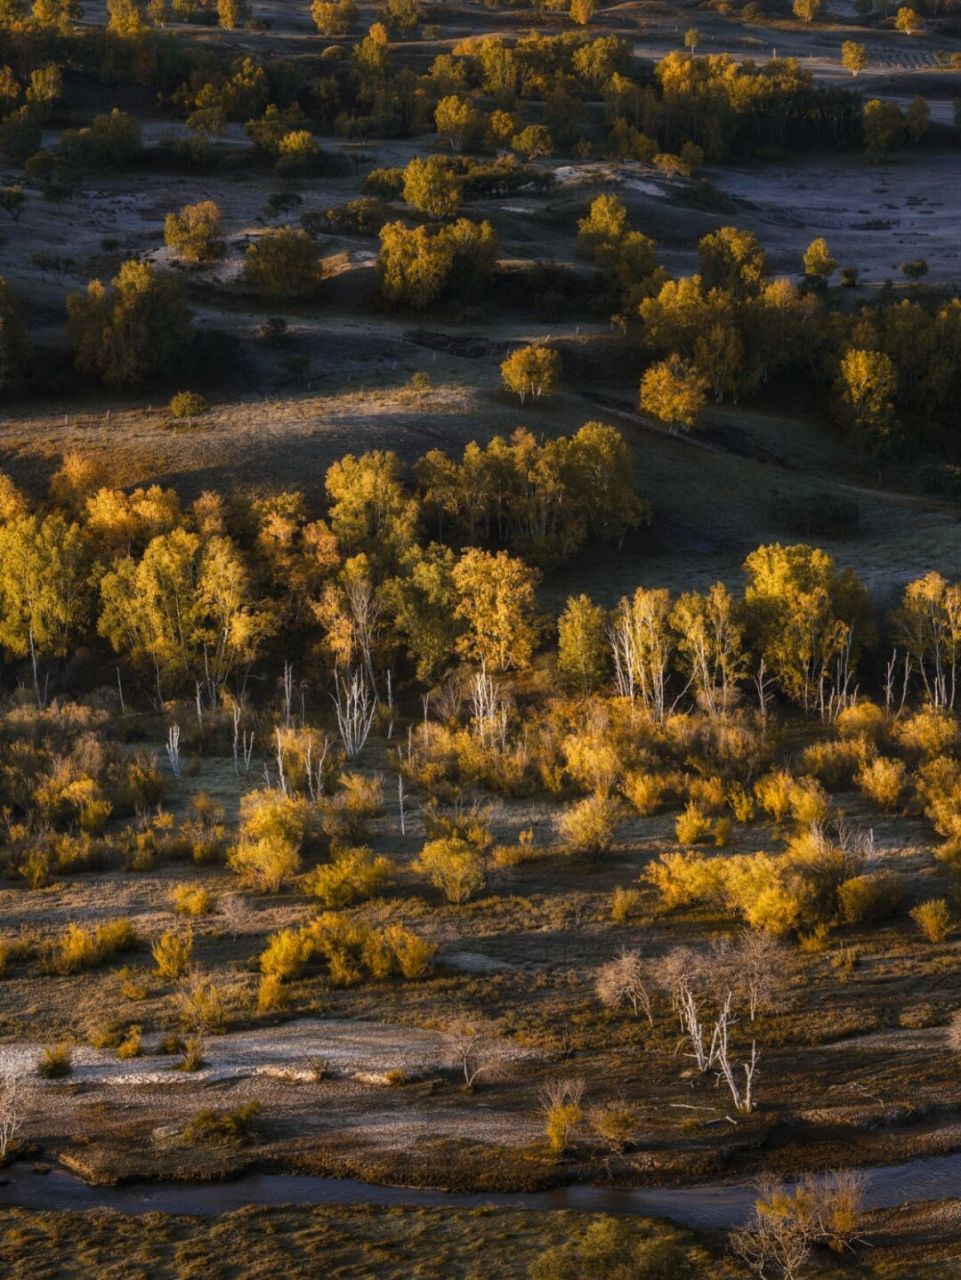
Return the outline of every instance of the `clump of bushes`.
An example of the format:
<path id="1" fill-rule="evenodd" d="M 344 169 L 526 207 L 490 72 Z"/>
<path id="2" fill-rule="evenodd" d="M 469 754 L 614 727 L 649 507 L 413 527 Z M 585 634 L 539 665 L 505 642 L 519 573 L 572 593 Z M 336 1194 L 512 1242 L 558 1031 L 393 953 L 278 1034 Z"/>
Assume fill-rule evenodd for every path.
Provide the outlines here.
<path id="1" fill-rule="evenodd" d="M 74 923 L 69 924 L 63 935 L 57 940 L 46 945 L 42 962 L 44 971 L 61 975 L 73 974 L 85 969 L 93 968 L 120 952 L 132 950 L 137 944 L 138 938 L 132 922 L 125 917 L 105 922 L 93 928 L 85 928 Z"/>

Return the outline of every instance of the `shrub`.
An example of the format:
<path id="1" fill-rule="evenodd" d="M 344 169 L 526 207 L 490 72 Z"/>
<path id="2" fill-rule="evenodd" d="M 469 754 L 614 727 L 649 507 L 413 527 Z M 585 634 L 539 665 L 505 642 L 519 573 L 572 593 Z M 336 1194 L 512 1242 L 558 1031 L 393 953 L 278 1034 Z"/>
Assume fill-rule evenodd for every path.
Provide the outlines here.
<path id="1" fill-rule="evenodd" d="M 268 298 L 307 297 L 314 292 L 322 278 L 323 272 L 317 247 L 306 230 L 286 227 L 267 231 L 256 241 L 247 248 L 244 261 L 244 279 L 261 295 Z"/>
<path id="2" fill-rule="evenodd" d="M 860 790 L 885 811 L 892 811 L 897 808 L 906 784 L 907 772 L 905 764 L 900 760 L 879 756 L 862 766 L 855 779 Z"/>
<path id="3" fill-rule="evenodd" d="M 897 876 L 884 872 L 862 874 L 842 882 L 838 889 L 838 899 L 843 919 L 848 924 L 854 925 L 880 922 L 889 918 L 897 912 L 904 899 L 905 893 L 903 884 Z"/>
<path id="4" fill-rule="evenodd" d="M 952 924 L 951 911 L 945 899 L 932 899 L 919 904 L 911 910 L 910 915 L 922 935 L 927 941 L 935 944 L 944 942 L 951 932 Z"/>
<path id="5" fill-rule="evenodd" d="M 414 980 L 424 977 L 432 970 L 436 947 L 411 931 L 398 925 L 388 926 L 384 933 L 385 939 L 393 952 L 400 970 L 404 978 Z"/>
<path id="6" fill-rule="evenodd" d="M 193 1117 L 184 1130 L 184 1140 L 191 1145 L 202 1146 L 239 1146 L 246 1142 L 251 1135 L 254 1121 L 260 1110 L 260 1104 L 254 1100 L 232 1111 L 202 1110 Z"/>
<path id="7" fill-rule="evenodd" d="M 888 713 L 881 707 L 869 700 L 860 700 L 852 706 L 844 709 L 838 714 L 835 725 L 840 736 L 847 739 L 865 736 L 875 742 L 884 732 L 888 723 Z"/>
<path id="8" fill-rule="evenodd" d="M 621 788 L 622 793 L 640 816 L 652 816 L 662 807 L 670 792 L 670 780 L 661 774 L 636 771 L 627 774 Z"/>
<path id="9" fill-rule="evenodd" d="M 142 1056 L 142 1029 L 138 1026 L 130 1026 L 123 1038 L 116 1048 L 116 1054 L 119 1060 L 128 1060 Z"/>
<path id="10" fill-rule="evenodd" d="M 259 963 L 262 973 L 267 976 L 283 980 L 299 977 L 304 969 L 308 955 L 303 936 L 296 930 L 287 928 L 271 935 L 266 948 L 261 954 Z"/>
<path id="11" fill-rule="evenodd" d="M 567 851 L 572 854 L 586 856 L 597 856 L 611 850 L 622 818 L 621 806 L 615 798 L 595 794 L 587 797 L 571 806 L 556 818 L 556 827 Z"/>
<path id="12" fill-rule="evenodd" d="M 958 740 L 958 721 L 950 711 L 928 707 L 897 723 L 894 728 L 894 734 L 903 747 L 929 759 L 946 754 Z"/>
<path id="13" fill-rule="evenodd" d="M 138 941 L 136 933 L 130 921 L 125 918 L 105 922 L 94 929 L 86 929 L 74 923 L 69 924 L 60 939 L 46 948 L 44 967 L 49 971 L 62 975 L 76 973 L 83 969 L 95 967 L 118 952 L 131 949 Z"/>
<path id="14" fill-rule="evenodd" d="M 383 810 L 383 780 L 381 775 L 368 776 L 354 772 L 345 772 L 338 778 L 338 789 L 333 796 L 325 800 L 322 807 L 321 826 L 334 845 L 357 845 L 369 834 L 370 823 Z"/>
<path id="15" fill-rule="evenodd" d="M 371 898 L 382 888 L 390 869 L 390 861 L 384 857 L 374 857 L 370 849 L 364 846 L 339 850 L 335 855 L 331 864 L 316 868 L 305 880 L 305 891 L 319 898 L 327 908 L 340 908 Z"/>
<path id="16" fill-rule="evenodd" d="M 189 420 L 203 415 L 208 411 L 209 406 L 204 397 L 197 393 L 189 391 L 182 391 L 174 395 L 169 402 L 169 411 L 172 417 L 179 420 L 185 419 Z"/>
<path id="17" fill-rule="evenodd" d="M 639 912 L 642 901 L 642 896 L 639 890 L 617 887 L 614 891 L 611 910 L 611 918 L 613 923 L 625 923 Z"/>
<path id="18" fill-rule="evenodd" d="M 433 840 L 425 844 L 411 867 L 443 893 L 448 902 L 457 904 L 465 902 L 484 887 L 486 878 L 483 856 L 474 845 L 463 839 L 455 837 Z"/>
<path id="19" fill-rule="evenodd" d="M 678 817 L 675 824 L 675 832 L 678 843 L 688 845 L 704 842 L 712 838 L 714 829 L 711 821 L 697 804 L 690 802 Z"/>
<path id="20" fill-rule="evenodd" d="M 210 914 L 214 910 L 215 900 L 212 894 L 202 885 L 185 884 L 175 886 L 170 895 L 170 901 L 176 914 L 192 917 L 198 917 Z"/>
<path id="21" fill-rule="evenodd" d="M 72 1070 L 72 1045 L 68 1042 L 63 1042 L 44 1048 L 37 1064 L 37 1074 L 44 1079 L 60 1079 L 69 1076 Z"/>
<path id="22" fill-rule="evenodd" d="M 204 1065 L 204 1043 L 202 1035 L 196 1034 L 187 1038 L 182 1048 L 182 1058 L 178 1069 L 184 1072 L 191 1073 L 201 1070 Z"/>
<path id="23" fill-rule="evenodd" d="M 545 1130 L 549 1148 L 553 1154 L 561 1155 L 567 1150 L 575 1131 L 583 1116 L 582 1101 L 584 1086 L 581 1080 L 560 1080 L 547 1085 L 542 1092 L 541 1100 L 545 1118 Z"/>
<path id="24" fill-rule="evenodd" d="M 169 932 L 163 934 L 156 940 L 151 949 L 157 975 L 163 980 L 174 981 L 186 974 L 190 966 L 192 951 L 192 938 L 190 934 L 180 934 Z"/>

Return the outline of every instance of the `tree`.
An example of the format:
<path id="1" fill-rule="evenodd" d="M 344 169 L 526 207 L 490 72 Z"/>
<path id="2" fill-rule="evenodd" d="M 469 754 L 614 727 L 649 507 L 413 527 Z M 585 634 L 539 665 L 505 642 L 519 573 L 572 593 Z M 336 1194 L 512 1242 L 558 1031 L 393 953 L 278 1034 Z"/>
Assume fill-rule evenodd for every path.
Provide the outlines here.
<path id="1" fill-rule="evenodd" d="M 747 579 L 744 599 L 749 631 L 755 651 L 786 693 L 808 710 L 815 706 L 841 664 L 844 673 L 853 674 L 860 651 L 873 639 L 873 611 L 868 593 L 850 569 L 839 574 L 831 555 L 803 544 L 788 546 L 773 544 L 759 547 L 743 563 Z"/>
<path id="2" fill-rule="evenodd" d="M 908 35 L 913 34 L 922 29 L 922 21 L 918 13 L 913 9 L 907 6 L 903 6 L 898 9 L 895 20 L 895 26 L 898 31 Z"/>
<path id="3" fill-rule="evenodd" d="M 826 239 L 822 237 L 817 237 L 810 243 L 803 256 L 804 275 L 820 283 L 826 283 L 837 267 L 837 263 L 831 253 Z"/>
<path id="4" fill-rule="evenodd" d="M 677 600 L 670 615 L 670 625 L 676 636 L 679 661 L 683 671 L 688 674 L 702 707 L 712 715 L 730 709 L 738 681 L 743 678 L 746 668 L 746 656 L 743 643 L 743 623 L 736 603 L 724 584 L 717 582 L 704 594 L 694 592 L 684 593 Z"/>
<path id="5" fill-rule="evenodd" d="M 893 615 L 892 621 L 898 644 L 903 645 L 916 664 L 927 696 L 934 707 L 954 707 L 956 693 L 958 660 L 961 655 L 961 586 L 949 583 L 940 573 L 932 572 L 911 582 L 905 587 L 900 607 Z"/>
<path id="6" fill-rule="evenodd" d="M 500 365 L 504 388 L 518 395 L 522 406 L 528 395 L 535 400 L 556 390 L 559 381 L 561 362 L 557 351 L 539 344 L 534 344 L 513 351 Z"/>
<path id="7" fill-rule="evenodd" d="M 31 1101 L 31 1093 L 23 1075 L 7 1067 L 0 1075 L 0 1162 L 6 1161 L 11 1144 L 16 1138 L 25 1120 Z"/>
<path id="8" fill-rule="evenodd" d="M 136 0 L 107 0 L 107 30 L 110 34 L 122 37 L 133 37 L 138 36 L 143 32 L 145 25 L 143 12 Z"/>
<path id="9" fill-rule="evenodd" d="M 866 149 L 873 158 L 880 160 L 904 144 L 904 119 L 901 111 L 896 103 L 876 99 L 872 99 L 864 105 L 863 115 L 864 137 Z"/>
<path id="10" fill-rule="evenodd" d="M 325 476 L 325 488 L 330 504 L 328 517 L 331 529 L 343 551 L 348 555 L 365 554 L 376 564 L 398 566 L 416 542 L 419 505 L 403 486 L 401 465 L 396 453 L 381 451 L 371 451 L 358 456 L 347 454 L 331 465 Z"/>
<path id="11" fill-rule="evenodd" d="M 260 295 L 271 298 L 312 296 L 323 276 L 318 247 L 304 229 L 285 227 L 266 231 L 246 249 L 244 264 L 244 278 Z"/>
<path id="12" fill-rule="evenodd" d="M 196 264 L 212 262 L 224 255 L 223 226 L 220 208 L 213 200 L 206 200 L 193 205 L 184 206 L 179 213 L 168 213 L 165 218 L 164 231 L 165 244 L 185 261 Z"/>
<path id="13" fill-rule="evenodd" d="M 425 551 L 408 553 L 405 573 L 385 582 L 381 595 L 395 631 L 402 639 L 407 656 L 414 663 L 417 680 L 426 685 L 432 685 L 450 663 L 462 626 L 454 614 L 456 599 L 453 581 L 454 551 L 446 546 L 432 543 Z"/>
<path id="14" fill-rule="evenodd" d="M 906 132 L 910 141 L 915 145 L 919 143 L 927 133 L 930 123 L 930 110 L 924 98 L 917 94 L 912 100 L 904 114 L 904 123 Z"/>
<path id="15" fill-rule="evenodd" d="M 45 701 L 39 677 L 40 659 L 67 657 L 70 647 L 87 623 L 90 607 L 90 546 L 80 527 L 55 514 L 45 517 L 23 513 L 0 524 L 0 644 L 16 658 L 30 657 L 36 698 L 39 706 Z"/>
<path id="16" fill-rule="evenodd" d="M 635 1017 L 644 1016 L 652 1030 L 654 1026 L 653 1009 L 650 991 L 652 984 L 639 952 L 624 949 L 619 956 L 601 967 L 595 980 L 595 990 L 599 1000 L 607 1007 L 614 1008 L 624 1004 L 630 1004 Z"/>
<path id="17" fill-rule="evenodd" d="M 875 457 L 881 457 L 892 449 L 897 441 L 897 422 L 894 405 L 894 398 L 897 388 L 897 371 L 892 359 L 882 352 L 852 348 L 845 353 L 841 361 L 837 388 L 841 413 L 851 429 Z"/>
<path id="18" fill-rule="evenodd" d="M 539 124 L 534 124 L 528 126 L 512 138 L 511 143 L 512 149 L 524 156 L 528 161 L 551 155 L 554 148 L 554 143 L 550 132 L 546 126 Z"/>
<path id="19" fill-rule="evenodd" d="M 417 0 L 385 0 L 384 9 L 384 15 L 390 29 L 406 36 L 415 29 L 421 18 L 421 13 Z"/>
<path id="20" fill-rule="evenodd" d="M 689 50 L 691 58 L 694 58 L 695 52 L 701 41 L 701 32 L 696 28 L 692 27 L 684 32 L 684 46 Z"/>
<path id="21" fill-rule="evenodd" d="M 73 293 L 67 297 L 67 332 L 75 352 L 75 363 L 80 372 L 111 385 L 136 385 L 171 369 L 182 353 L 191 335 L 190 317 L 176 281 L 148 264 L 132 260 L 124 263 L 111 283 L 112 293 L 97 279 L 88 284 L 86 293 Z"/>
<path id="22" fill-rule="evenodd" d="M 404 223 L 397 221 L 385 225 L 380 232 L 380 252 L 378 258 L 378 269 L 383 295 L 390 301 L 421 308 L 433 301 L 442 293 L 448 282 L 453 263 L 453 248 L 439 234 L 433 234 L 425 227 L 408 228 Z"/>
<path id="23" fill-rule="evenodd" d="M 450 217 L 456 213 L 462 198 L 462 184 L 453 169 L 442 157 L 432 156 L 425 159 L 419 156 L 411 159 L 404 171 L 403 195 L 405 200 L 415 208 L 435 218 Z"/>
<path id="24" fill-rule="evenodd" d="M 439 135 L 447 139 L 452 151 L 459 151 L 480 133 L 481 117 L 468 99 L 456 94 L 445 96 L 439 101 L 434 114 L 435 125 Z"/>
<path id="25" fill-rule="evenodd" d="M 169 682 L 192 692 L 199 684 L 207 690 L 211 704 L 216 705 L 219 691 L 237 668 L 252 661 L 273 625 L 269 607 L 253 598 L 249 574 L 233 542 L 220 535 L 206 540 L 179 527 L 151 539 L 139 560 L 129 555 L 118 559 L 100 582 L 101 610 L 97 632 L 109 641 L 117 653 L 127 653 L 134 662 L 152 669 L 160 701 L 164 684 Z"/>
<path id="26" fill-rule="evenodd" d="M 217 12 L 219 25 L 223 30 L 232 31 L 242 25 L 248 20 L 250 13 L 246 0 L 217 0 Z"/>
<path id="27" fill-rule="evenodd" d="M 640 384 L 639 406 L 642 411 L 669 425 L 672 435 L 680 427 L 690 429 L 698 425 L 706 398 L 707 382 L 694 365 L 675 356 L 647 367 Z"/>
<path id="28" fill-rule="evenodd" d="M 276 171 L 289 177 L 296 177 L 309 172 L 316 164 L 320 155 L 320 148 L 313 136 L 308 130 L 291 130 L 281 137 L 278 144 L 278 156 L 275 167 Z"/>
<path id="29" fill-rule="evenodd" d="M 823 0 L 793 0 L 792 10 L 795 17 L 806 23 L 812 23 L 819 15 L 823 6 Z"/>
<path id="30" fill-rule="evenodd" d="M 21 185 L 14 185 L 0 187 L 0 208 L 12 218 L 14 225 L 18 223 L 26 203 L 26 196 Z"/>
<path id="31" fill-rule="evenodd" d="M 348 34 L 357 20 L 357 7 L 353 0 L 313 0 L 311 8 L 311 16 L 319 33 L 328 36 L 342 36 Z"/>
<path id="32" fill-rule="evenodd" d="M 558 673 L 585 697 L 605 679 L 609 665 L 609 655 L 606 638 L 606 611 L 583 594 L 568 598 L 564 611 L 558 619 Z"/>
<path id="33" fill-rule="evenodd" d="M 458 640 L 458 650 L 468 660 L 486 664 L 494 672 L 529 666 L 538 638 L 535 589 L 539 579 L 538 572 L 502 551 L 492 554 L 476 548 L 468 548 L 453 568 L 453 584 L 458 597 L 454 615 L 465 623 L 466 631 Z"/>
<path id="34" fill-rule="evenodd" d="M 569 13 L 572 21 L 579 26 L 586 26 L 590 24 L 596 8 L 596 0 L 570 0 Z"/>
<path id="35" fill-rule="evenodd" d="M 758 294 L 763 284 L 767 271 L 765 254 L 753 233 L 726 226 L 701 238 L 699 246 L 701 285 L 706 290 L 719 289 L 741 299 Z"/>
<path id="36" fill-rule="evenodd" d="M 855 79 L 869 64 L 869 56 L 866 46 L 854 41 L 844 41 L 841 48 L 841 62 L 843 67 L 851 72 Z"/>
<path id="37" fill-rule="evenodd" d="M 671 638 L 668 622 L 670 611 L 670 596 L 667 590 L 638 587 L 631 597 L 626 596 L 621 599 L 613 614 L 609 635 L 615 671 L 615 685 L 618 695 L 628 700 L 632 710 L 638 700 L 653 719 L 662 721 L 667 709 L 666 696 L 671 647 Z"/>

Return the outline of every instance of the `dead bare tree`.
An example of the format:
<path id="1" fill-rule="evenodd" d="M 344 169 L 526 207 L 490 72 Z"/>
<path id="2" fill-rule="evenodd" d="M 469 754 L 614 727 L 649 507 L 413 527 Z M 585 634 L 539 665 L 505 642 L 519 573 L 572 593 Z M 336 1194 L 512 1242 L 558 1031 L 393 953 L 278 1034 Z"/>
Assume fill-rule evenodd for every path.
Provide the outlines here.
<path id="1" fill-rule="evenodd" d="M 355 760 L 364 747 L 374 721 L 377 705 L 372 687 L 362 670 L 358 669 L 343 680 L 339 675 L 335 677 L 335 694 L 331 695 L 334 703 L 339 732 L 348 760 Z"/>
<path id="2" fill-rule="evenodd" d="M 248 909 L 244 898 L 239 894 L 234 893 L 223 896 L 219 902 L 219 913 L 224 923 L 225 930 L 235 942 L 248 917 Z"/>
<path id="3" fill-rule="evenodd" d="M 698 1068 L 702 1073 L 706 1073 L 713 1064 L 713 1040 L 709 1045 L 705 1040 L 705 1028 L 700 1019 L 696 998 L 688 986 L 684 986 L 681 992 L 679 1011 L 684 1035 L 679 1048 L 686 1043 L 690 1046 L 690 1051 L 684 1055 L 693 1058 Z"/>
<path id="4" fill-rule="evenodd" d="M 635 1017 L 645 1016 L 652 1030 L 654 1026 L 652 1003 L 649 987 L 650 981 L 639 953 L 625 949 L 618 956 L 601 967 L 595 980 L 595 991 L 602 1004 L 612 1009 L 626 1003 L 631 1005 Z"/>
<path id="5" fill-rule="evenodd" d="M 451 1065 L 459 1069 L 463 1076 L 465 1088 L 471 1092 L 481 1076 L 491 1077 L 499 1067 L 499 1062 L 493 1051 L 493 1038 L 483 1025 L 462 1021 L 454 1024 L 448 1031 L 452 1038 L 451 1053 Z"/>
<path id="6" fill-rule="evenodd" d="M 182 763 L 180 753 L 180 736 L 181 732 L 179 724 L 169 726 L 166 752 L 174 777 L 179 781 L 182 777 Z"/>
<path id="7" fill-rule="evenodd" d="M 709 1053 L 709 1066 L 716 1064 L 718 1081 L 722 1079 L 727 1084 L 736 1110 L 743 1114 L 751 1114 L 754 1106 L 753 1085 L 759 1056 L 756 1041 L 752 1041 L 750 1061 L 740 1064 L 744 1073 L 743 1087 L 739 1082 L 735 1064 L 730 1059 L 728 1029 L 737 1020 L 732 1017 L 731 1009 L 733 996 L 729 993 L 714 1025 Z"/>
<path id="8" fill-rule="evenodd" d="M 761 1009 L 770 1005 L 786 983 L 790 954 L 784 944 L 773 935 L 763 930 L 745 930 L 741 932 L 729 952 L 735 989 L 743 995 L 748 1008 L 749 1018 L 753 1022 Z"/>
<path id="9" fill-rule="evenodd" d="M 31 1090 L 23 1074 L 8 1068 L 0 1074 L 0 1162 L 6 1159 L 10 1146 L 23 1126 L 29 1109 Z"/>

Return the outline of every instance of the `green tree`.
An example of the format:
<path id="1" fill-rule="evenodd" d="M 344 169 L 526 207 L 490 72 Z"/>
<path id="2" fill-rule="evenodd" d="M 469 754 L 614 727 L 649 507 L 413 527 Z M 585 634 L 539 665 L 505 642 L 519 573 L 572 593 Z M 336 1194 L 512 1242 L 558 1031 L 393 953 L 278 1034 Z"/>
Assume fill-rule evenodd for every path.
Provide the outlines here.
<path id="1" fill-rule="evenodd" d="M 26 203 L 26 196 L 21 185 L 16 185 L 0 187 L 0 208 L 12 218 L 14 224 L 18 223 Z"/>
<path id="2" fill-rule="evenodd" d="M 558 618 L 558 671 L 565 682 L 585 696 L 601 685 L 609 671 L 609 648 L 606 632 L 607 612 L 585 595 L 568 598 L 564 611 Z"/>
<path id="3" fill-rule="evenodd" d="M 404 573 L 385 582 L 381 598 L 408 657 L 414 664 L 417 679 L 428 686 L 438 679 L 451 662 L 462 627 L 454 612 L 457 598 L 453 582 L 455 555 L 452 548 L 434 543 L 423 550 L 413 549 L 407 555 Z"/>
<path id="4" fill-rule="evenodd" d="M 325 477 L 325 488 L 330 505 L 328 515 L 329 524 L 340 546 L 348 556 L 363 552 L 376 564 L 398 566 L 415 543 L 419 516 L 419 504 L 403 484 L 401 463 L 394 452 L 371 451 L 357 456 L 348 453 L 330 466 Z"/>
<path id="5" fill-rule="evenodd" d="M 921 95 L 915 95 L 905 112 L 904 117 L 905 129 L 909 139 L 915 145 L 921 141 L 928 131 L 930 123 L 930 110 L 926 101 Z"/>
<path id="6" fill-rule="evenodd" d="M 307 297 L 314 293 L 323 276 L 318 248 L 308 233 L 302 229 L 286 227 L 266 231 L 247 247 L 244 263 L 244 279 L 261 295 L 268 298 Z"/>
<path id="7" fill-rule="evenodd" d="M 536 400 L 555 391 L 559 383 L 561 366 L 559 352 L 537 343 L 513 351 L 500 365 L 504 388 L 519 396 L 522 406 L 528 396 Z"/>
<path id="8" fill-rule="evenodd" d="M 554 149 L 554 143 L 550 132 L 546 126 L 538 124 L 533 124 L 528 126 L 512 138 L 511 143 L 512 148 L 528 160 L 550 156 Z"/>
<path id="9" fill-rule="evenodd" d="M 530 664 L 537 643 L 539 627 L 536 615 L 535 589 L 539 579 L 537 571 L 502 551 L 492 554 L 476 548 L 468 548 L 453 567 L 453 584 L 458 597 L 454 616 L 465 623 L 465 633 L 458 639 L 458 650 L 467 660 L 485 664 L 494 671 L 524 668 Z"/>
<path id="10" fill-rule="evenodd" d="M 891 151 L 900 148 L 904 142 L 904 120 L 902 112 L 896 103 L 876 99 L 872 99 L 865 104 L 863 112 L 864 139 L 867 152 L 874 158 L 880 160 L 887 156 Z"/>
<path id="11" fill-rule="evenodd" d="M 67 297 L 67 332 L 75 353 L 75 363 L 80 372 L 110 385 L 137 385 L 154 376 L 169 371 L 181 356 L 191 336 L 190 318 L 176 281 L 146 263 L 130 260 L 122 265 L 109 290 L 98 280 L 91 281 L 85 293 L 73 293 Z"/>
<path id="12" fill-rule="evenodd" d="M 185 261 L 192 263 L 208 263 L 224 256 L 223 226 L 220 208 L 213 200 L 206 200 L 193 205 L 186 205 L 177 213 L 171 212 L 166 215 L 164 227 L 165 244 Z"/>

